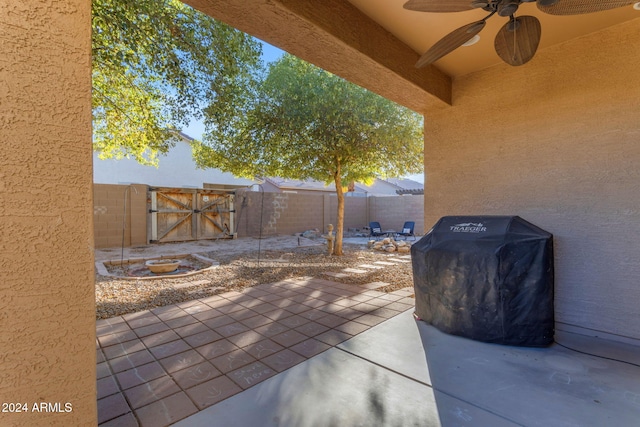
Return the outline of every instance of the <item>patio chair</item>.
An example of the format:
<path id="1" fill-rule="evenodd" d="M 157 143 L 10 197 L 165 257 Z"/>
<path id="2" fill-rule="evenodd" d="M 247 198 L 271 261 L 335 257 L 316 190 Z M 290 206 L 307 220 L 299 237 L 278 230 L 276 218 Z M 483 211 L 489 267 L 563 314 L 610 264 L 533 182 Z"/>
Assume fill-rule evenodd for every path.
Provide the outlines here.
<path id="1" fill-rule="evenodd" d="M 417 240 L 416 239 L 414 232 L 415 222 L 413 221 L 408 221 L 404 223 L 404 224 L 401 232 L 397 232 L 398 236 L 404 236 L 406 241 L 408 237 L 413 237 L 413 240 Z"/>
<path id="2" fill-rule="evenodd" d="M 382 228 L 379 222 L 370 222 L 369 225 L 370 233 L 370 237 L 379 238 L 379 237 L 386 236 L 386 233 L 382 231 Z"/>

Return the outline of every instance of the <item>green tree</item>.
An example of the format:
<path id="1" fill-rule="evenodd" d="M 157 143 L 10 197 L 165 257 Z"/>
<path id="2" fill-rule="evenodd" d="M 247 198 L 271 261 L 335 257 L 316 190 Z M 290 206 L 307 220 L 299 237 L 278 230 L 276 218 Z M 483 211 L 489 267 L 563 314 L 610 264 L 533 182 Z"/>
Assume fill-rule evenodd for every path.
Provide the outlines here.
<path id="1" fill-rule="evenodd" d="M 290 55 L 284 55 L 280 60 L 270 65 L 268 76 L 261 85 L 252 107 L 246 111 L 241 120 L 237 121 L 234 128 L 210 138 L 195 150 L 197 163 L 203 167 L 216 167 L 243 177 L 272 176 L 297 179 L 313 179 L 335 184 L 338 203 L 335 254 L 341 256 L 344 218 L 344 187 L 351 182 L 371 183 L 376 176 L 401 176 L 422 171 L 423 141 L 422 136 L 422 117 L 390 101 Z"/>
<path id="2" fill-rule="evenodd" d="M 93 145 L 102 158 L 131 156 L 142 164 L 157 164 L 157 154 L 166 152 L 175 142 L 176 131 L 188 125 L 191 119 L 202 120 L 212 134 L 226 129 L 251 98 L 261 67 L 261 45 L 249 36 L 209 17 L 176 0 L 92 0 L 92 9 Z"/>

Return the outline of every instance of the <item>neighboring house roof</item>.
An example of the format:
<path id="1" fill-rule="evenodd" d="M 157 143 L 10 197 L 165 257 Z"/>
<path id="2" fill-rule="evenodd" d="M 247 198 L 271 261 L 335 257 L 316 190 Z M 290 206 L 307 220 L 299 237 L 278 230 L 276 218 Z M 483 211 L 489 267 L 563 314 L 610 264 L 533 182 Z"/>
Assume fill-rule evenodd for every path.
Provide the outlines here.
<path id="1" fill-rule="evenodd" d="M 304 181 L 300 180 L 287 179 L 276 177 L 267 177 L 269 178 L 264 178 L 266 182 L 270 183 L 283 191 L 296 191 L 300 190 L 307 191 L 314 191 L 335 192 L 335 184 L 332 183 L 328 185 L 322 182 L 313 180 L 308 180 Z"/>
<path id="2" fill-rule="evenodd" d="M 408 179 L 397 178 L 392 180 L 390 179 L 376 179 L 371 185 L 367 185 L 356 183 L 354 192 L 363 195 L 374 195 L 378 196 L 385 195 L 394 196 L 400 194 L 399 191 L 404 191 L 408 190 L 415 191 L 425 191 L 421 183 Z M 267 177 L 264 181 L 274 187 L 276 191 L 314 191 L 335 193 L 335 184 L 326 185 L 322 182 L 313 180 L 308 180 L 304 181 L 300 180 L 285 179 L 276 177 Z"/>
<path id="3" fill-rule="evenodd" d="M 110 159 L 102 160 L 98 158 L 98 153 L 94 152 L 93 161 L 93 175 L 94 183 L 105 184 L 127 184 L 136 183 L 159 187 L 214 188 L 218 187 L 231 188 L 242 188 L 257 183 L 252 180 L 237 178 L 230 173 L 223 172 L 217 169 L 198 169 L 192 155 L 191 137 L 181 132 L 179 132 L 180 138 L 172 148 L 164 155 L 159 156 L 159 167 L 141 165 L 133 159 Z"/>

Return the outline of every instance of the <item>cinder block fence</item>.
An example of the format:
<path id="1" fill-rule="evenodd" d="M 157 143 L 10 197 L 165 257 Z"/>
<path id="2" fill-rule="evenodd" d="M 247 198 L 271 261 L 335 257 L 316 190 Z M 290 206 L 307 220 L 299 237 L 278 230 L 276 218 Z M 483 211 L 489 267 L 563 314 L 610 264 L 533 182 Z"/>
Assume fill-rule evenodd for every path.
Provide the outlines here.
<path id="1" fill-rule="evenodd" d="M 240 190 L 236 192 L 234 203 L 235 217 L 235 231 L 238 237 L 251 237 L 281 235 L 289 235 L 315 229 L 325 233 L 328 224 L 337 224 L 337 196 L 330 194 L 308 194 L 261 192 Z M 127 247 L 149 244 L 148 230 L 149 226 L 148 186 L 139 184 L 133 185 L 120 185 L 94 184 L 94 227 L 96 248 L 120 247 L 123 243 Z M 384 228 L 400 229 L 405 221 L 416 221 L 415 234 L 424 234 L 424 196 L 410 196 L 366 197 L 345 197 L 345 232 L 349 229 L 362 229 L 371 221 L 379 221 Z"/>

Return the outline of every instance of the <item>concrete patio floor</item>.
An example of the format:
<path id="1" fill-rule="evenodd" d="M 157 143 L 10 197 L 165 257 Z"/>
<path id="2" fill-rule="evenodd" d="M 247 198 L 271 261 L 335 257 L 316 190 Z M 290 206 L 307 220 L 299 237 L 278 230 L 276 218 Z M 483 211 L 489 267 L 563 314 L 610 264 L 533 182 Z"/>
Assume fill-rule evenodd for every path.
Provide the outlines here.
<path id="1" fill-rule="evenodd" d="M 444 334 L 426 323 L 413 320 L 411 309 L 335 347 L 226 400 L 220 402 L 176 424 L 180 427 L 237 427 L 254 426 L 307 427 L 332 426 L 485 426 L 489 427 L 512 426 L 602 426 L 631 427 L 640 425 L 640 382 L 639 349 L 632 346 L 569 333 L 560 333 L 557 339 L 563 343 L 544 348 L 521 348 L 482 343 Z"/>
<path id="2" fill-rule="evenodd" d="M 433 327 L 413 319 L 413 301 L 410 288 L 386 294 L 375 290 L 379 284 L 355 286 L 314 278 L 304 278 L 257 286 L 241 292 L 232 292 L 97 322 L 98 404 L 100 426 L 246 427 L 251 426 L 310 427 L 339 426 L 604 426 L 640 426 L 640 348 L 630 344 L 582 335 L 570 330 L 556 330 L 556 343 L 548 348 L 521 348 L 481 343 L 441 333 Z M 199 244 L 175 246 L 176 252 L 198 252 Z M 279 238 L 281 248 L 297 244 L 297 239 Z M 239 251 L 255 245 L 255 241 L 236 242 Z"/>

